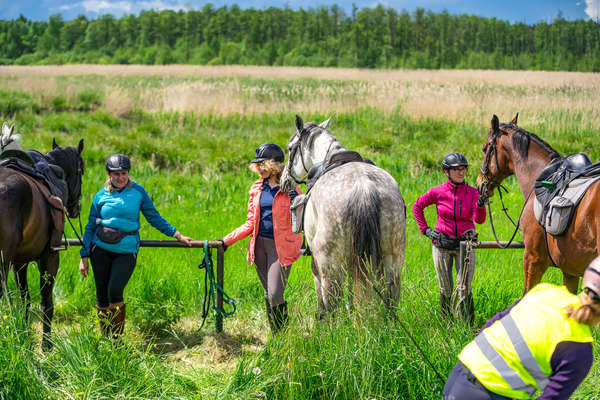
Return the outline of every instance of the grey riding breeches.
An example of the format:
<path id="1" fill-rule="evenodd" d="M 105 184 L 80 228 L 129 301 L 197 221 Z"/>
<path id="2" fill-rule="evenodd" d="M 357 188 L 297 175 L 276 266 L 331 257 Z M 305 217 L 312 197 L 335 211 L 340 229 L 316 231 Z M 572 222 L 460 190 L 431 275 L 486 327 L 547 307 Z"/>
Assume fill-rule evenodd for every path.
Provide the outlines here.
<path id="1" fill-rule="evenodd" d="M 273 307 L 284 303 L 284 293 L 291 269 L 291 265 L 285 269 L 282 268 L 279 262 L 274 240 L 259 236 L 256 238 L 255 253 L 255 259 L 254 264 L 266 297 L 268 298 L 270 306 Z"/>
<path id="2" fill-rule="evenodd" d="M 463 299 L 467 297 L 471 292 L 471 282 L 473 278 L 476 260 L 475 257 L 475 251 L 471 252 L 469 265 L 463 268 L 464 260 L 459 260 L 459 251 L 444 249 L 432 245 L 432 253 L 435 269 L 437 274 L 440 292 L 441 295 L 450 297 L 453 293 L 453 265 L 455 265 L 457 270 L 457 287 L 456 287 L 458 298 Z"/>

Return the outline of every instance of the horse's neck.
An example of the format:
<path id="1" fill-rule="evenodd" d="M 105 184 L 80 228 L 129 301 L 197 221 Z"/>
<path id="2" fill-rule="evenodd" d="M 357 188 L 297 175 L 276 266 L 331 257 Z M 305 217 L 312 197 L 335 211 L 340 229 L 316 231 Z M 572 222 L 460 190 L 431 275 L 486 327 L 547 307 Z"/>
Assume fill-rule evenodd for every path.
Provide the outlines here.
<path id="1" fill-rule="evenodd" d="M 22 150 L 20 146 L 17 141 L 12 140 L 7 144 L 2 146 L 1 151 L 12 150 Z"/>
<path id="2" fill-rule="evenodd" d="M 552 160 L 551 155 L 534 143 L 531 143 L 528 156 L 526 160 L 522 159 L 519 155 L 512 154 L 514 173 L 519 185 L 522 194 L 524 198 L 527 198 L 534 187 L 535 181 L 544 167 Z"/>
<path id="3" fill-rule="evenodd" d="M 333 152 L 341 149 L 345 149 L 332 135 L 328 134 L 320 134 L 315 140 L 313 147 L 313 151 L 311 155 L 312 165 L 320 163 L 326 160 Z"/>

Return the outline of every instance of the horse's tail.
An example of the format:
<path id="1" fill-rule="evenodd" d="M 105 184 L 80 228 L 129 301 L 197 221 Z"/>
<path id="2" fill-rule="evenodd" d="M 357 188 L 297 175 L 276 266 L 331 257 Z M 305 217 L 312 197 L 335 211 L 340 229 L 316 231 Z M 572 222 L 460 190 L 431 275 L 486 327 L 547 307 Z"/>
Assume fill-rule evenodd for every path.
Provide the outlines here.
<path id="1" fill-rule="evenodd" d="M 373 272 L 377 273 L 380 265 L 381 251 L 381 234 L 380 223 L 382 199 L 374 183 L 370 182 L 362 186 L 351 195 L 344 214 L 344 219 L 349 225 L 349 229 L 351 233 L 351 267 L 355 276 L 366 278 Z M 372 267 L 371 271 L 368 270 L 368 266 Z"/>

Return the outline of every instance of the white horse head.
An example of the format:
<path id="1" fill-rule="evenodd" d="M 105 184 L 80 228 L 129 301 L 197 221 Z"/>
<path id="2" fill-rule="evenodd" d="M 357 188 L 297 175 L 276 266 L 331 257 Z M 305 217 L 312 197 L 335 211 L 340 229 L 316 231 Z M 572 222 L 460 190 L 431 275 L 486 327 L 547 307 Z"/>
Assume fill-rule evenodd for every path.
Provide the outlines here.
<path id="1" fill-rule="evenodd" d="M 281 184 L 284 191 L 288 191 L 295 187 L 295 183 L 305 183 L 310 168 L 314 165 L 324 161 L 333 152 L 344 148 L 331 133 L 326 129 L 329 125 L 331 118 L 329 118 L 318 125 L 311 122 L 304 124 L 302 118 L 296 115 L 295 123 L 297 129 L 290 138 L 288 144 L 289 159 L 281 178 Z"/>
<path id="2" fill-rule="evenodd" d="M 4 122 L 2 128 L 2 133 L 0 137 L 0 152 L 7 150 L 22 150 L 18 142 L 20 136 L 14 133 L 14 124 L 10 128 L 6 122 Z"/>

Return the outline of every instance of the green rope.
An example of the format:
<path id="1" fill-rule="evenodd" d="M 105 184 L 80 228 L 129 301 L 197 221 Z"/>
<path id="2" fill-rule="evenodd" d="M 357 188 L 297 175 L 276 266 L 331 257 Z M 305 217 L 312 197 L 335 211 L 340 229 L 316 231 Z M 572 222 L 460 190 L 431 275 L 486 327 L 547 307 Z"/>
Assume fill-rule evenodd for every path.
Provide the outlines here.
<path id="1" fill-rule="evenodd" d="M 224 290 L 216 281 L 214 275 L 211 254 L 210 250 L 208 247 L 208 240 L 204 241 L 205 262 L 205 266 L 210 284 L 210 296 L 212 299 L 212 308 L 215 314 L 220 314 L 226 317 L 230 316 L 236 312 L 236 301 L 224 291 Z M 223 309 L 216 306 L 216 301 L 215 290 L 221 293 L 223 297 L 224 304 L 228 304 L 232 307 L 231 311 L 226 311 Z"/>

